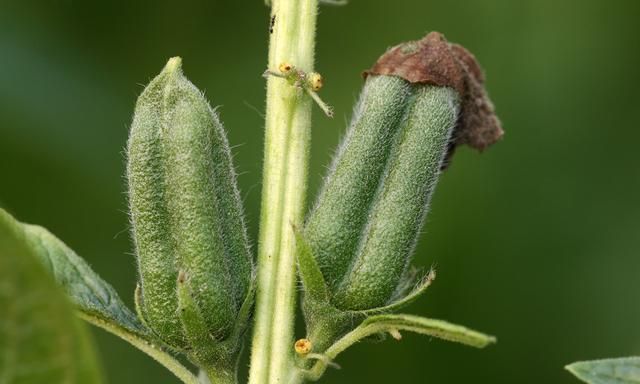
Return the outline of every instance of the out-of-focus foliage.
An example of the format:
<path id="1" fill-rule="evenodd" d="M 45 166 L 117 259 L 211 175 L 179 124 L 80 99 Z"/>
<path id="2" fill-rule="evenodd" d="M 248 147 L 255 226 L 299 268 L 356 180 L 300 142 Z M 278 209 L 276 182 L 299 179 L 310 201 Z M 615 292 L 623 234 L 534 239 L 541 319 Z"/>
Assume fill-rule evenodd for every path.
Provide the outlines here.
<path id="1" fill-rule="evenodd" d="M 16 384 L 62 383 L 75 384 L 98 384 L 103 382 L 92 341 L 85 326 L 75 313 L 72 306 L 46 270 L 41 265 L 22 224 L 16 221 L 4 211 L 0 209 L 0 309 L 0 383 Z"/>
<path id="2" fill-rule="evenodd" d="M 640 357 L 629 357 L 625 358 L 617 358 L 578 362 L 570 364 L 566 368 L 583 381 L 589 384 L 631 384 L 640 383 Z"/>
<path id="3" fill-rule="evenodd" d="M 318 110 L 314 110 L 311 201 L 363 84 L 360 74 L 388 47 L 438 29 L 451 41 L 463 44 L 476 55 L 487 73 L 487 87 L 506 131 L 505 139 L 481 155 L 462 147 L 440 181 L 413 263 L 427 267 L 437 262 L 438 277 L 425 295 L 406 310 L 423 316 L 446 319 L 497 335 L 500 343 L 481 351 L 408 334 L 399 342 L 391 340 L 382 345 L 359 344 L 339 356 L 340 371 L 329 370 L 324 381 L 334 383 L 398 381 L 397 372 L 403 372 L 403 382 L 458 383 L 567 383 L 575 380 L 562 368 L 567 362 L 610 356 L 636 355 L 640 347 L 640 278 L 640 172 L 638 111 L 640 75 L 640 2 L 633 0 L 448 0 L 353 0 L 345 7 L 323 7 L 318 20 L 317 68 L 326 81 L 319 95 L 334 107 L 336 118 L 328 119 Z M 131 308 L 136 275 L 126 211 L 123 151 L 136 97 L 170 57 L 180 55 L 189 65 L 189 77 L 218 109 L 229 134 L 252 239 L 257 231 L 261 182 L 264 88 L 269 11 L 260 0 L 155 1 L 37 1 L 3 0 L 0 9 L 0 204 L 25 221 L 44 225 L 89 261 L 95 271 L 112 284 Z M 108 376 L 113 383 L 177 382 L 171 374 L 129 345 L 101 331 L 95 331 Z"/>

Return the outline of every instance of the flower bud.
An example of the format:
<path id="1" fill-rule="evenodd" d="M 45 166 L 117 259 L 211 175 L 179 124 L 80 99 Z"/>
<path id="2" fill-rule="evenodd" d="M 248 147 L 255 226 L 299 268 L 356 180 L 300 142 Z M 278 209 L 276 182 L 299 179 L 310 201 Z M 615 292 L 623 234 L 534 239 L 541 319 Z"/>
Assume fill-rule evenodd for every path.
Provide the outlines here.
<path id="1" fill-rule="evenodd" d="M 224 341 L 233 333 L 241 309 L 251 290 L 253 267 L 229 147 L 222 124 L 199 90 L 182 74 L 180 58 L 172 58 L 158 76 L 150 82 L 138 99 L 129 138 L 127 171 L 131 220 L 139 270 L 140 290 L 138 297 L 139 312 L 145 322 L 161 340 L 179 350 L 192 350 L 194 335 L 206 335 L 212 343 Z"/>

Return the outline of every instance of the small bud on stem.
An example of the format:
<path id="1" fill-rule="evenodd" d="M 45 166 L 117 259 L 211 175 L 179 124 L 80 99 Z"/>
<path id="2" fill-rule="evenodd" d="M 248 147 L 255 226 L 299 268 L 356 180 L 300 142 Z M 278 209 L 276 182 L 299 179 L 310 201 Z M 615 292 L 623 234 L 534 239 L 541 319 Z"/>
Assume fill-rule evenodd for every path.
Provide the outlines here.
<path id="1" fill-rule="evenodd" d="M 285 79 L 291 86 L 305 90 L 307 93 L 328 117 L 333 117 L 333 109 L 328 105 L 315 93 L 323 87 L 323 78 L 319 73 L 315 72 L 307 73 L 299 69 L 287 62 L 283 62 L 278 66 L 279 72 L 275 72 L 268 69 L 263 73 L 263 77 L 272 76 Z"/>

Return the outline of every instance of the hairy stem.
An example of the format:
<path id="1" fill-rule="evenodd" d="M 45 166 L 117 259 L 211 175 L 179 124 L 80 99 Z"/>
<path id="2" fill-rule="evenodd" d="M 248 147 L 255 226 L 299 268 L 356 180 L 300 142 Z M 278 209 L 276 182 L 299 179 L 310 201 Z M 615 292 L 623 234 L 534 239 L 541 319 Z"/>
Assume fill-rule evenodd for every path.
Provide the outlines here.
<path id="1" fill-rule="evenodd" d="M 142 338 L 142 337 L 112 323 L 103 320 L 97 317 L 80 313 L 79 316 L 88 322 L 107 331 L 120 337 L 134 346 L 147 354 L 170 371 L 185 384 L 199 384 L 198 378 L 178 361 L 160 346 Z"/>
<path id="2" fill-rule="evenodd" d="M 249 384 L 285 383 L 293 370 L 293 336 L 295 305 L 295 237 L 291 225 L 301 225 L 303 218 L 307 187 L 307 174 L 312 102 L 307 94 L 278 77 L 270 76 L 267 85 L 266 131 L 260 230 L 258 250 L 258 282 L 255 325 L 252 346 Z M 275 73 L 281 63 L 287 62 L 308 73 L 313 71 L 315 26 L 317 11 L 317 0 L 273 0 L 272 5 L 268 69 Z"/>
<path id="3" fill-rule="evenodd" d="M 397 341 L 402 337 L 399 331 L 408 331 L 480 348 L 485 347 L 496 342 L 495 337 L 488 335 L 457 325 L 440 320 L 425 318 L 417 316 L 399 314 L 401 315 L 379 315 L 370 317 L 357 327 L 339 339 L 322 354 L 312 354 L 307 357 L 317 361 L 311 369 L 306 371 L 299 370 L 295 379 L 290 383 L 298 383 L 305 379 L 315 381 L 321 377 L 326 369 L 339 354 L 354 344 L 372 335 L 390 333 Z"/>

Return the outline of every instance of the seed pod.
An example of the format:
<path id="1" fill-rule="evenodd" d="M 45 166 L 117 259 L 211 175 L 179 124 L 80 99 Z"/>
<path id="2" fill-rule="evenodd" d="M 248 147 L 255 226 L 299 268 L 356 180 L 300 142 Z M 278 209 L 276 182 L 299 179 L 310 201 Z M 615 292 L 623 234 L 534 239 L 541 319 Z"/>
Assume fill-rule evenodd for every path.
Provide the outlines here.
<path id="1" fill-rule="evenodd" d="M 392 297 L 408 264 L 416 237 L 420 230 L 428 201 L 436 182 L 440 167 L 457 115 L 457 95 L 452 89 L 410 84 L 401 78 L 392 76 L 368 76 L 350 128 L 334 162 L 319 199 L 307 222 L 305 235 L 314 252 L 327 283 L 332 288 L 334 305 L 345 310 L 360 310 L 382 306 Z"/>
<path id="2" fill-rule="evenodd" d="M 401 297 L 408 265 L 441 169 L 457 144 L 466 144 L 481 149 L 496 141 L 503 133 L 483 88 L 482 73 L 473 56 L 463 48 L 449 43 L 439 33 L 431 33 L 420 41 L 405 43 L 393 48 L 380 58 L 371 70 L 366 72 L 367 78 L 345 139 L 337 153 L 317 202 L 307 218 L 304 234 L 330 291 L 331 304 L 342 311 L 360 311 L 382 307 Z"/>
<path id="3" fill-rule="evenodd" d="M 454 89 L 424 85 L 417 85 L 406 118 L 400 126 L 379 189 L 368 213 L 366 226 L 361 231 L 358 248 L 349 270 L 337 290 L 334 298 L 336 307 L 353 310 L 368 309 L 383 306 L 392 298 L 410 261 L 414 246 L 421 229 L 430 198 L 436 185 L 442 163 L 458 113 L 458 98 Z"/>
<path id="4" fill-rule="evenodd" d="M 327 284 L 334 289 L 339 285 L 350 267 L 352 258 L 356 254 L 362 231 L 366 224 L 371 205 L 381 180 L 394 138 L 411 96 L 409 84 L 400 78 L 388 76 L 371 76 L 366 82 L 345 139 L 338 151 L 316 204 L 307 220 L 305 231 L 306 238 L 313 250 Z"/>
<path id="5" fill-rule="evenodd" d="M 191 336 L 202 332 L 202 325 L 212 340 L 223 341 L 232 333 L 241 307 L 249 292 L 253 274 L 253 269 L 229 147 L 222 125 L 200 91 L 182 75 L 180 58 L 171 58 L 159 76 L 152 80 L 138 99 L 131 129 L 128 147 L 128 173 L 130 210 L 140 278 L 139 310 L 146 324 L 167 344 L 182 350 L 193 348 L 190 342 Z M 197 329 L 186 329 L 196 321 L 184 321 L 183 309 L 188 312 L 187 318 L 198 312 L 202 317 Z M 182 308 L 180 303 L 189 302 L 189 308 Z"/>

